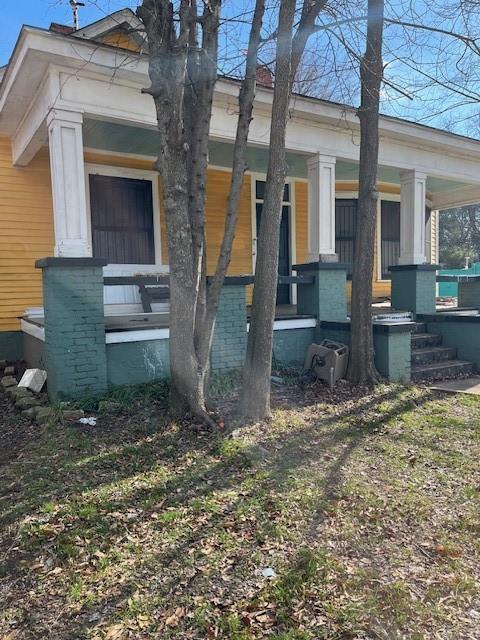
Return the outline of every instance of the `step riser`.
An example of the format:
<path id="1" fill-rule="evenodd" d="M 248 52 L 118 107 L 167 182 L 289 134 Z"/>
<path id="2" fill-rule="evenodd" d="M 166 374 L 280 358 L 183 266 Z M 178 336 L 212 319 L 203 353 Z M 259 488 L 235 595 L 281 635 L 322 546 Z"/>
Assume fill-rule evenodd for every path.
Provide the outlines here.
<path id="1" fill-rule="evenodd" d="M 414 350 L 412 351 L 411 358 L 411 363 L 413 366 L 417 366 L 425 364 L 431 364 L 437 362 L 443 362 L 455 359 L 457 354 L 456 348 L 451 347 L 447 347 L 436 350 L 433 350 L 426 353 L 418 353 Z"/>
<path id="2" fill-rule="evenodd" d="M 426 325 L 425 323 L 417 322 L 416 324 L 415 322 L 415 327 L 413 331 L 413 334 L 420 333 L 426 333 L 427 331 Z"/>
<path id="3" fill-rule="evenodd" d="M 440 346 L 442 342 L 441 336 L 437 335 L 431 334 L 424 336 L 416 336 L 414 333 L 412 336 L 412 349 L 420 349 L 429 347 Z"/>
<path id="4" fill-rule="evenodd" d="M 417 381 L 437 380 L 451 378 L 461 375 L 468 375 L 472 373 L 473 369 L 473 365 L 470 363 L 452 364 L 448 366 L 439 366 L 438 369 L 432 368 L 433 369 L 412 371 L 412 380 Z"/>

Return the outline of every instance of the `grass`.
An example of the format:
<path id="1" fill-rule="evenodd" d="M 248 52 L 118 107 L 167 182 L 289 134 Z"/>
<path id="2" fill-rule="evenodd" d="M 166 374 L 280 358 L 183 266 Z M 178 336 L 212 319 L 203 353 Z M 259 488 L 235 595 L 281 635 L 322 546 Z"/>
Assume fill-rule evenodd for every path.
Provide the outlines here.
<path id="1" fill-rule="evenodd" d="M 43 638 L 105 640 L 156 638 L 176 640 L 219 638 L 234 640 L 421 639 L 480 638 L 479 566 L 480 544 L 480 404 L 477 398 L 435 395 L 420 387 L 382 386 L 368 394 L 342 387 L 332 396 L 320 386 L 299 391 L 293 384 L 279 390 L 272 422 L 242 428 L 233 438 L 203 431 L 198 425 L 169 422 L 165 415 L 165 386 L 119 390 L 101 406 L 96 427 L 59 423 L 40 427 L 30 425 L 1 397 L 3 446 L 0 455 L 0 638 L 22 640 Z M 218 390 L 233 394 L 234 381 L 227 380 Z M 99 409 L 92 399 L 82 400 L 88 410 Z M 262 577 L 264 568 L 274 569 L 273 578 Z"/>

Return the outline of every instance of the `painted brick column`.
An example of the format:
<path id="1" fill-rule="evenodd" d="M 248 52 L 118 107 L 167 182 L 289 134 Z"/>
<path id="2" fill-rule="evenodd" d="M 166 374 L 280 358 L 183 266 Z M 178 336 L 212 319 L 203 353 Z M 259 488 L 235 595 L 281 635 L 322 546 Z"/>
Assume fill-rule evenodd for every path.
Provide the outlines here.
<path id="1" fill-rule="evenodd" d="M 47 381 L 49 397 L 51 401 L 78 397 L 86 393 L 100 394 L 106 391 L 107 385 L 105 330 L 103 298 L 103 267 L 107 261 L 90 258 L 49 258 L 36 261 L 36 267 L 42 269 L 45 324 L 45 348 L 48 377 Z"/>
<path id="2" fill-rule="evenodd" d="M 211 367 L 214 374 L 242 368 L 245 360 L 247 340 L 247 321 L 246 308 L 245 285 L 252 282 L 252 278 L 232 277 L 227 277 L 221 292 L 214 330 L 211 353 Z"/>
<path id="3" fill-rule="evenodd" d="M 413 324 L 406 323 L 395 325 L 374 325 L 374 338 L 375 364 L 378 370 L 384 377 L 393 382 L 409 382 L 411 379 L 411 332 L 414 326 Z"/>
<path id="4" fill-rule="evenodd" d="M 431 314 L 436 312 L 436 272 L 439 267 L 438 265 L 424 264 L 413 264 L 411 265 L 397 265 L 389 268 L 392 279 L 391 285 L 392 289 L 391 298 L 393 309 L 400 311 L 410 311 L 416 314 Z"/>
<path id="5" fill-rule="evenodd" d="M 311 284 L 298 283 L 297 288 L 297 314 L 302 315 L 314 315 L 317 320 L 317 329 L 316 334 L 318 339 L 320 332 L 320 322 L 325 321 L 344 321 L 347 317 L 346 292 L 346 281 L 347 265 L 336 262 L 313 262 L 299 265 L 294 265 L 293 269 L 300 275 L 308 276 L 314 280 Z"/>
<path id="6" fill-rule="evenodd" d="M 461 279 L 458 284 L 458 307 L 469 307 L 480 308 L 480 276 L 470 276 L 469 278 Z"/>

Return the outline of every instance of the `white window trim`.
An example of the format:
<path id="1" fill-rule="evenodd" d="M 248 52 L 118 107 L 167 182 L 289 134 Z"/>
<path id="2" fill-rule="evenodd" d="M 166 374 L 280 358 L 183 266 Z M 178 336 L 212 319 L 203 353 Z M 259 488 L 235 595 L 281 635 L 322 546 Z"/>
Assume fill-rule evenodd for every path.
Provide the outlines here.
<path id="1" fill-rule="evenodd" d="M 282 208 L 284 205 L 289 207 L 289 244 L 290 272 L 294 275 L 292 268 L 297 261 L 296 252 L 296 200 L 295 183 L 297 179 L 293 177 L 287 177 L 284 183 L 289 185 L 290 191 L 290 202 L 282 201 Z M 257 240 L 258 234 L 256 218 L 256 204 L 263 201 L 256 198 L 256 181 L 266 181 L 266 174 L 255 172 L 248 172 L 250 176 L 251 200 L 251 231 L 252 245 L 251 249 L 252 257 L 252 269 L 255 274 L 257 249 Z M 290 298 L 292 306 L 297 303 L 297 286 L 294 284 L 290 286 Z"/>
<path id="2" fill-rule="evenodd" d="M 120 267 L 123 270 L 130 268 L 134 271 L 151 271 L 153 266 L 157 272 L 159 267 L 163 267 L 162 271 L 164 271 L 166 265 L 162 265 L 161 236 L 160 211 L 160 203 L 158 173 L 152 170 L 136 169 L 132 168 L 109 165 L 90 163 L 85 163 L 85 184 L 87 205 L 88 231 L 90 241 L 92 244 L 91 215 L 90 196 L 89 179 L 90 175 L 98 175 L 146 180 L 152 182 L 152 197 L 154 240 L 155 260 L 154 264 L 111 264 L 107 265 L 109 271 L 113 272 Z"/>
<path id="3" fill-rule="evenodd" d="M 391 282 L 390 279 L 382 279 L 381 256 L 381 201 L 400 202 L 400 194 L 395 194 L 384 192 L 379 192 L 379 197 L 377 203 L 376 241 L 377 268 L 376 271 L 376 282 L 381 283 L 387 283 Z M 358 199 L 358 191 L 341 191 L 336 192 L 335 199 Z M 430 200 L 426 198 L 426 205 L 431 206 Z"/>

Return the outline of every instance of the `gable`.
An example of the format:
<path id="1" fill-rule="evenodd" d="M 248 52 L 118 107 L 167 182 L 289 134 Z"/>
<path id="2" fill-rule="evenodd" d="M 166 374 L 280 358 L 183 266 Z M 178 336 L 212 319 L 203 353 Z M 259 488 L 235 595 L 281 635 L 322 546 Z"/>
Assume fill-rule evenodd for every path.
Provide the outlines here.
<path id="1" fill-rule="evenodd" d="M 94 40 L 109 45 L 137 52 L 145 51 L 146 47 L 143 31 L 142 24 L 133 11 L 129 9 L 124 9 L 113 13 L 95 22 L 80 29 L 72 34 L 75 37 L 83 39 Z"/>
<path id="2" fill-rule="evenodd" d="M 139 42 L 139 38 L 135 38 L 131 30 L 130 30 L 121 26 L 97 38 L 98 41 L 109 45 L 137 52 L 143 49 L 143 43 Z"/>

